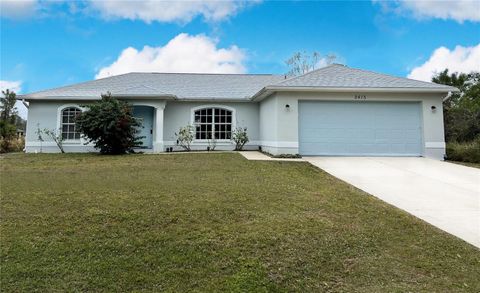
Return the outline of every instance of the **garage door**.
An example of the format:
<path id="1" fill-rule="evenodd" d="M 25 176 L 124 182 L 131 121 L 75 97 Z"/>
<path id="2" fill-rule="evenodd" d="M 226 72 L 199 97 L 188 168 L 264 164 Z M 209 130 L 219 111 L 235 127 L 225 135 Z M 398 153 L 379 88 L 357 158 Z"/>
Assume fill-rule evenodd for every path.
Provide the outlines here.
<path id="1" fill-rule="evenodd" d="M 300 101 L 299 106 L 299 152 L 303 155 L 373 156 L 420 156 L 422 152 L 421 108 L 420 103 L 394 102 L 350 102 Z"/>

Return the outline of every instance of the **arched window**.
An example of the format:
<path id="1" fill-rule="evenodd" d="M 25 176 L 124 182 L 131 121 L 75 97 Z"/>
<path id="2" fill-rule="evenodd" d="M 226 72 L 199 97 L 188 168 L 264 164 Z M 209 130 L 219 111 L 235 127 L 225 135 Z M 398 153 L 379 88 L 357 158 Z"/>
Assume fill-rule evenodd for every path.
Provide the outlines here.
<path id="1" fill-rule="evenodd" d="M 80 131 L 79 133 L 75 124 L 75 119 L 81 112 L 82 111 L 78 108 L 74 107 L 67 107 L 61 111 L 61 124 L 62 138 L 65 140 L 79 140 L 80 138 Z"/>
<path id="2" fill-rule="evenodd" d="M 216 140 L 230 139 L 232 131 L 232 111 L 226 109 L 213 107 L 211 108 L 205 108 L 199 109 L 194 112 L 194 124 L 196 131 L 195 138 L 200 140 L 205 139 L 218 139 Z"/>

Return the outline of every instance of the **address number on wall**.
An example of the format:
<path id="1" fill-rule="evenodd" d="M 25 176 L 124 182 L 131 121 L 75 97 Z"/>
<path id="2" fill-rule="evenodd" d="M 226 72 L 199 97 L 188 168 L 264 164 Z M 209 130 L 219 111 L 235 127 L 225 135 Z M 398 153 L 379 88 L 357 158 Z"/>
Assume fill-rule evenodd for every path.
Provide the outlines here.
<path id="1" fill-rule="evenodd" d="M 354 99 L 357 100 L 365 100 L 367 99 L 366 95 L 354 95 Z"/>

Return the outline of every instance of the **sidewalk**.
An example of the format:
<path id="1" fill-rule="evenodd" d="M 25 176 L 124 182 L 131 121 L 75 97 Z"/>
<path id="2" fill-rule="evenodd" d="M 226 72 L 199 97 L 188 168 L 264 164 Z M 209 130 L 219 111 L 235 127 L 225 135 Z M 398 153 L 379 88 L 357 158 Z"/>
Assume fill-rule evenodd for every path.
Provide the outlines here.
<path id="1" fill-rule="evenodd" d="M 305 162 L 303 159 L 299 158 L 273 158 L 266 155 L 260 152 L 256 151 L 240 151 L 239 153 L 247 159 L 249 160 L 268 161 L 280 161 L 299 162 Z"/>

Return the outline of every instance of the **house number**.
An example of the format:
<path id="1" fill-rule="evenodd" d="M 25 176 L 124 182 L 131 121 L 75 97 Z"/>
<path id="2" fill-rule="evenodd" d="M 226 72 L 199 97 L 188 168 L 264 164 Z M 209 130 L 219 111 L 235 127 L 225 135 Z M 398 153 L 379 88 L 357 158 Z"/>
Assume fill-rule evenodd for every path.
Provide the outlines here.
<path id="1" fill-rule="evenodd" d="M 367 96 L 366 98 L 366 95 L 354 95 L 354 99 L 357 100 L 366 100 Z"/>

